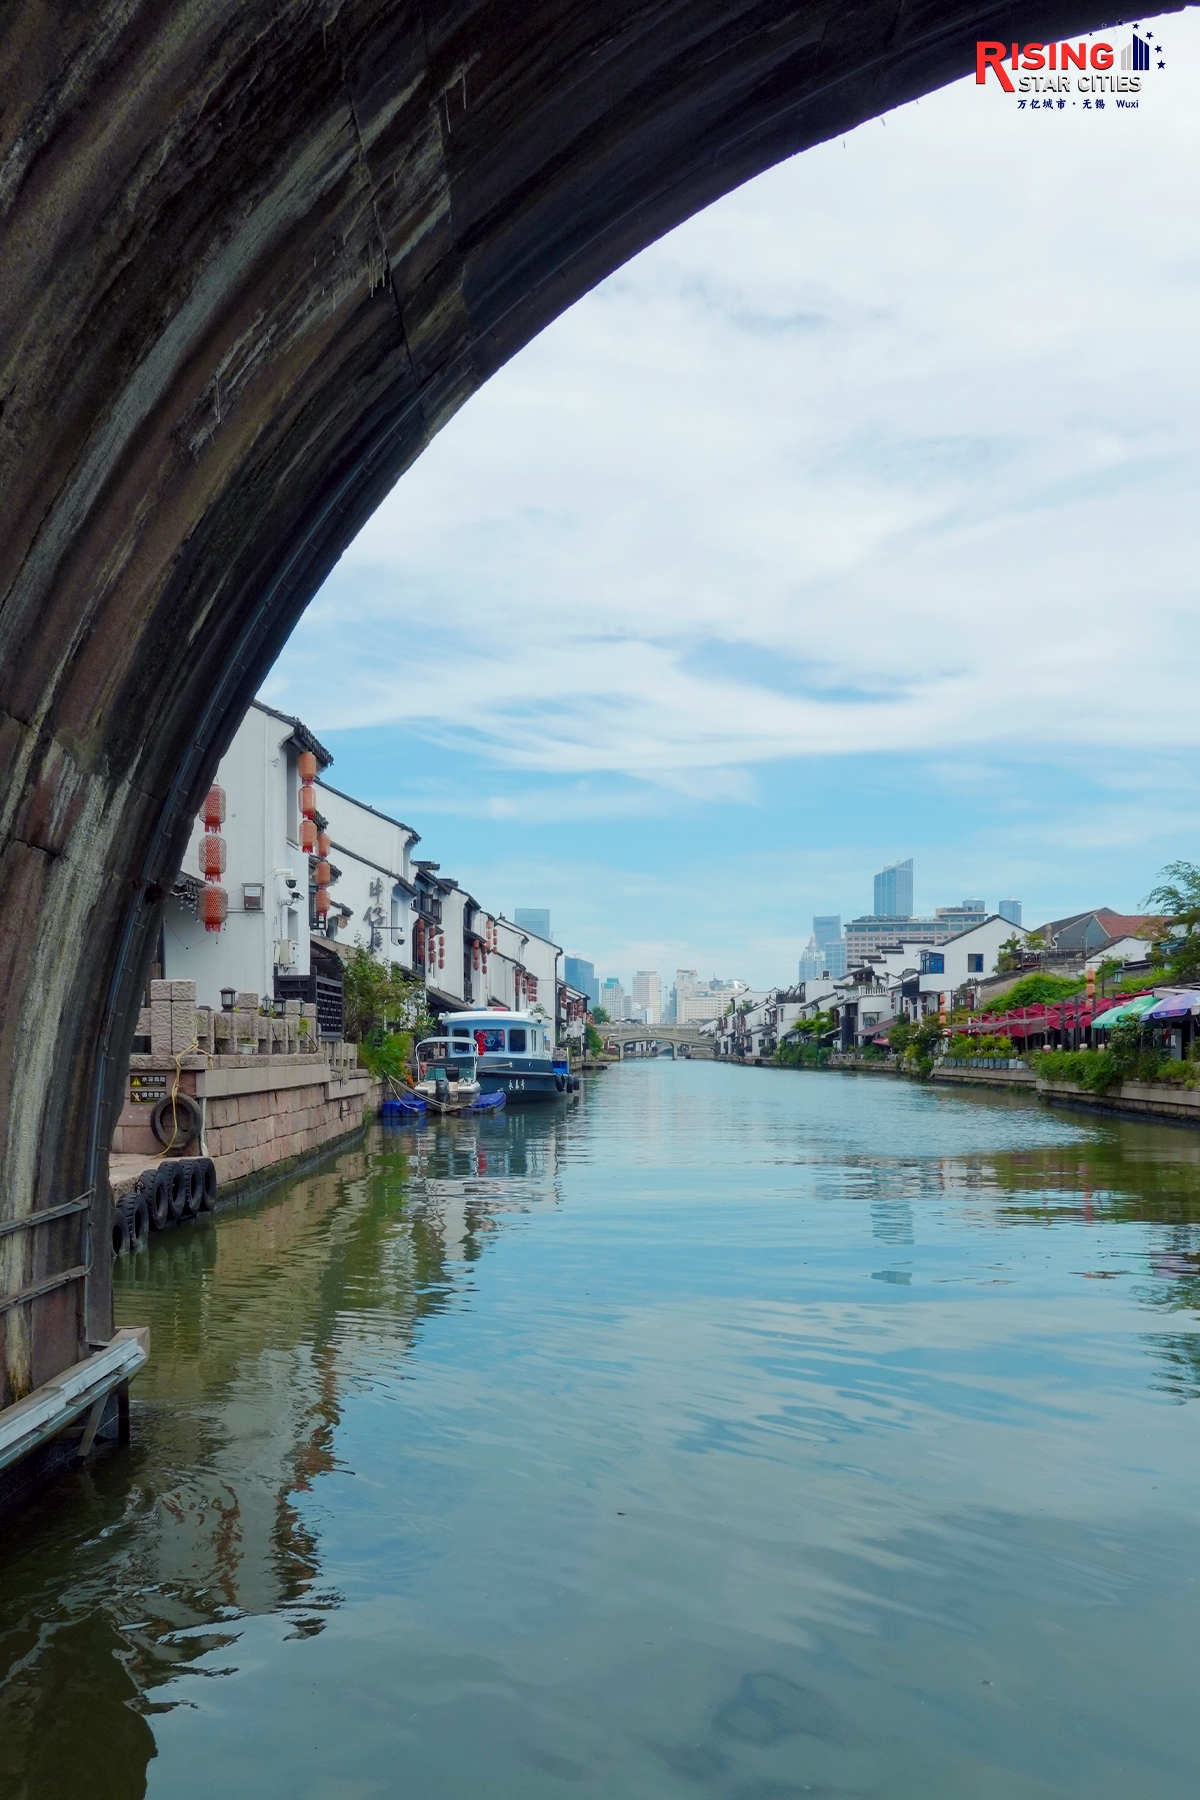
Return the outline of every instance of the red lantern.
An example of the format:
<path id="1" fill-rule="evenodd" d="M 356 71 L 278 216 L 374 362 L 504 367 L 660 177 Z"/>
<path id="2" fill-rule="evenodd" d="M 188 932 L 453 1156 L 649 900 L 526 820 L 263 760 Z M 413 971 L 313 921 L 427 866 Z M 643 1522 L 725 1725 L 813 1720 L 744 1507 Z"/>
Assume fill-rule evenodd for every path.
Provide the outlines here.
<path id="1" fill-rule="evenodd" d="M 332 842 L 328 832 L 324 831 L 317 834 L 316 845 L 317 854 L 326 859 L 330 854 L 332 847 Z"/>
<path id="2" fill-rule="evenodd" d="M 317 761 L 314 753 L 310 751 L 302 751 L 298 757 L 297 766 L 299 775 L 303 783 L 311 783 L 317 775 Z"/>
<path id="3" fill-rule="evenodd" d="M 200 893 L 198 900 L 198 913 L 206 931 L 220 931 L 227 917 L 228 905 L 227 895 L 224 888 L 214 883 L 207 883 Z"/>
<path id="4" fill-rule="evenodd" d="M 200 842 L 198 854 L 198 863 L 200 871 L 207 879 L 215 879 L 225 872 L 226 864 L 226 846 L 224 838 L 217 833 L 206 831 Z"/>
<path id="5" fill-rule="evenodd" d="M 313 879 L 318 886 L 327 886 L 331 880 L 332 872 L 330 864 L 325 860 L 317 862 Z"/>
<path id="6" fill-rule="evenodd" d="M 302 850 L 307 854 L 312 854 L 316 851 L 318 843 L 318 836 L 315 825 L 311 819 L 306 818 L 301 821 L 300 839 Z"/>
<path id="7" fill-rule="evenodd" d="M 444 953 L 445 949 L 444 942 L 444 936 L 439 939 L 439 947 L 438 964 L 439 968 L 444 967 L 444 962 L 445 958 Z"/>
<path id="8" fill-rule="evenodd" d="M 323 918 L 327 916 L 330 910 L 331 903 L 327 887 L 318 887 L 315 898 L 315 910 L 318 917 Z"/>
<path id="9" fill-rule="evenodd" d="M 305 782 L 299 789 L 299 811 L 305 817 L 311 818 L 317 810 L 317 789 L 309 782 Z"/>
<path id="10" fill-rule="evenodd" d="M 480 955 L 478 942 L 473 944 L 473 966 L 475 971 L 478 971 L 480 967 Z"/>
<path id="11" fill-rule="evenodd" d="M 219 783 L 214 781 L 206 797 L 202 811 L 203 824 L 210 830 L 217 829 L 226 819 L 226 792 Z"/>

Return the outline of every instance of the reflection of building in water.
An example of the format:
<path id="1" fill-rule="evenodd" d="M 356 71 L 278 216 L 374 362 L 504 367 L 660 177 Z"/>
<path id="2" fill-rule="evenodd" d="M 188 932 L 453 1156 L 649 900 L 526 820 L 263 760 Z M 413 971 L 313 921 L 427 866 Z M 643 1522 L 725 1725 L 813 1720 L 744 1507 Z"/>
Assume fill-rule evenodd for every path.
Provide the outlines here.
<path id="1" fill-rule="evenodd" d="M 168 1706 L 182 1697 L 172 1686 L 189 1663 L 237 1637 L 236 1616 L 283 1614 L 296 1632 L 313 1635 L 339 1599 L 323 1582 L 320 1517 L 304 1500 L 319 1476 L 335 1468 L 344 1393 L 366 1367 L 401 1363 L 426 1317 L 447 1308 L 505 1212 L 555 1204 L 560 1145 L 574 1114 L 558 1108 L 520 1110 L 497 1121 L 441 1121 L 407 1140 L 378 1130 L 363 1150 L 342 1154 L 330 1170 L 282 1187 L 259 1203 L 161 1235 L 117 1270 L 116 1311 L 151 1325 L 154 1355 L 134 1390 L 139 1452 L 129 1484 L 115 1463 L 113 1485 L 89 1472 L 67 1590 L 49 1565 L 62 1530 L 18 1570 L 10 1557 L 0 1590 L 5 1615 L 26 1621 L 18 1667 L 0 1662 L 0 1745 L 26 1768 L 46 1772 L 38 1792 L 91 1791 L 95 1740 L 102 1741 L 123 1793 L 142 1793 L 154 1740 L 134 1708 L 141 1694 Z M 80 1669 L 85 1667 L 96 1736 L 60 1728 L 77 1710 Z"/>
<path id="2" fill-rule="evenodd" d="M 880 1242 L 896 1245 L 910 1245 L 914 1244 L 913 1213 L 912 1208 L 908 1201 L 900 1198 L 881 1198 L 873 1199 L 871 1204 L 872 1236 Z"/>

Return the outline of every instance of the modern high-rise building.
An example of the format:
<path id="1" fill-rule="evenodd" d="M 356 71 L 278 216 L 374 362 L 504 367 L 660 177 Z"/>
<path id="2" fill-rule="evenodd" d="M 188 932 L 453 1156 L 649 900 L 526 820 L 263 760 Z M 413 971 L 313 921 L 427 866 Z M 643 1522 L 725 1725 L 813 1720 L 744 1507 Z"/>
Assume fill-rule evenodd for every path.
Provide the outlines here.
<path id="1" fill-rule="evenodd" d="M 846 974 L 846 943 L 841 933 L 841 915 L 814 916 L 812 935 L 799 964 L 798 979 L 802 982 L 820 981 L 825 975 L 836 980 Z"/>
<path id="2" fill-rule="evenodd" d="M 551 940 L 550 913 L 548 909 L 526 908 L 516 908 L 513 921 L 520 930 L 527 931 L 546 940 Z"/>
<path id="3" fill-rule="evenodd" d="M 1018 899 L 1008 898 L 998 901 L 998 914 L 1008 922 L 1016 926 L 1022 926 L 1022 904 Z"/>
<path id="4" fill-rule="evenodd" d="M 661 979 L 657 971 L 639 971 L 634 974 L 632 999 L 634 1008 L 639 1010 L 639 1017 L 644 1010 L 645 1023 L 659 1023 L 661 1018 Z"/>
<path id="5" fill-rule="evenodd" d="M 601 987 L 600 1003 L 612 1020 L 621 1020 L 629 1017 L 630 997 L 624 989 L 620 979 L 616 977 L 610 977 L 605 980 Z"/>
<path id="6" fill-rule="evenodd" d="M 987 915 L 985 902 L 978 898 L 969 898 L 958 905 L 935 908 L 936 917 L 944 922 L 955 933 L 969 929 L 983 922 Z"/>
<path id="7" fill-rule="evenodd" d="M 941 945 L 957 933 L 960 928 L 939 918 L 918 917 L 897 918 L 885 915 L 867 915 L 846 922 L 845 941 L 848 966 L 852 968 L 860 958 L 899 943 Z"/>
<path id="8" fill-rule="evenodd" d="M 599 985 L 593 963 L 579 957 L 568 955 L 564 957 L 563 969 L 564 978 L 568 985 L 587 996 L 589 1007 L 593 1009 L 599 1002 Z"/>
<path id="9" fill-rule="evenodd" d="M 913 859 L 909 859 L 889 865 L 874 877 L 874 917 L 907 918 L 913 915 Z"/>

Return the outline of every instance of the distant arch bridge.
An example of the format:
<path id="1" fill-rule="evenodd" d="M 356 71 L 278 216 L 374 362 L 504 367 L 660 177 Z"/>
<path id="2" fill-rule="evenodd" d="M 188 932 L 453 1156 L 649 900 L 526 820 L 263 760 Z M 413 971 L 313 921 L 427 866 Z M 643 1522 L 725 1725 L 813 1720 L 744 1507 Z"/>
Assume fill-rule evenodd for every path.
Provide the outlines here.
<path id="1" fill-rule="evenodd" d="M 661 1054 L 665 1049 L 674 1058 L 712 1058 L 714 1054 L 714 1038 L 695 1025 L 640 1025 L 633 1021 L 615 1025 L 607 1025 L 603 1032 L 605 1047 L 619 1051 L 622 1060 L 639 1055 Z"/>

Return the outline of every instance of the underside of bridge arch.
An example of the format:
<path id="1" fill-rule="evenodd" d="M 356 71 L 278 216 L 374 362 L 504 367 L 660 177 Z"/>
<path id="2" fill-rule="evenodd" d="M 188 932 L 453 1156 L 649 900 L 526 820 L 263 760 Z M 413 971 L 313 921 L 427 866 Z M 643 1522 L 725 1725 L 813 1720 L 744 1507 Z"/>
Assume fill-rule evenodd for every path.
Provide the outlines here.
<path id="1" fill-rule="evenodd" d="M 197 803 L 243 711 L 309 598 L 373 508 L 456 408 L 541 327 L 630 255 L 698 208 L 772 163 L 970 70 L 976 38 L 1059 38 L 1102 22 L 1094 4 L 988 6 L 901 0 L 508 0 L 11 0 L 0 26 L 0 928 L 0 1222 L 98 1187 L 86 1320 L 60 1295 L 3 1313 L 0 1405 L 54 1372 L 111 1325 L 103 1186 L 110 1123 L 148 958 Z M 0 1236 L 0 1296 L 34 1283 L 69 1252 L 52 1227 Z"/>

